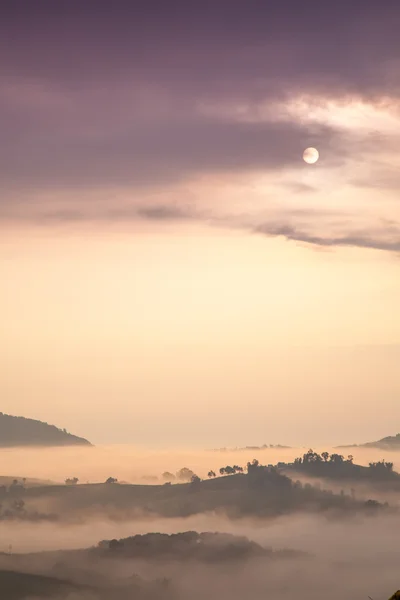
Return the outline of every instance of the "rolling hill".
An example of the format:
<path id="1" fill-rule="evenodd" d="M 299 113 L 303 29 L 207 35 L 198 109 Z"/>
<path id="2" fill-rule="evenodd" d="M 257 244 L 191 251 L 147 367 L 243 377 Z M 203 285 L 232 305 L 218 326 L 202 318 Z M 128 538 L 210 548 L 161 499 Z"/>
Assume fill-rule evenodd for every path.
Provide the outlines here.
<path id="1" fill-rule="evenodd" d="M 363 443 L 364 444 L 358 444 L 338 446 L 337 448 L 356 448 L 354 447 L 361 448 L 374 448 L 384 450 L 400 450 L 400 432 L 394 436 L 388 436 L 376 441 Z"/>
<path id="2" fill-rule="evenodd" d="M 273 468 L 259 467 L 256 471 L 249 474 L 239 474 L 188 483 L 157 485 L 137 485 L 113 483 L 43 486 L 45 487 L 31 487 L 23 491 L 24 509 L 24 519 L 37 519 L 36 511 L 45 512 L 53 519 L 67 522 L 89 517 L 95 505 L 97 513 L 114 520 L 168 518 L 180 518 L 203 514 L 221 515 L 234 519 L 245 517 L 274 518 L 285 514 L 317 512 L 321 514 L 352 514 L 370 512 L 372 504 L 357 500 L 347 495 L 341 495 L 293 480 Z M 373 507 L 380 509 L 384 507 L 375 502 Z"/>
<path id="3" fill-rule="evenodd" d="M 68 433 L 65 429 L 60 429 L 53 425 L 37 420 L 22 417 L 18 417 L 0 413 L 0 447 L 39 446 L 66 446 L 79 445 L 92 446 L 88 440 Z"/>
<path id="4" fill-rule="evenodd" d="M 104 540 L 91 550 L 92 554 L 105 558 L 111 558 L 115 557 L 143 559 L 151 561 L 163 560 L 194 561 L 210 563 L 240 561 L 253 558 L 277 559 L 294 558 L 305 558 L 309 556 L 304 552 L 286 549 L 282 550 L 274 550 L 262 546 L 246 537 L 225 533 L 188 531 L 173 534 L 157 533 L 139 534 L 123 539 Z"/>

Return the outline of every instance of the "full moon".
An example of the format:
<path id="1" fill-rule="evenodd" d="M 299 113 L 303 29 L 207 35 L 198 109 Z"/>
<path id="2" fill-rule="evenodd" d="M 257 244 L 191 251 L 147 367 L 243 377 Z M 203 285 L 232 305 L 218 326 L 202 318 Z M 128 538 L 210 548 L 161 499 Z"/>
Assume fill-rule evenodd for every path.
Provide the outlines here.
<path id="1" fill-rule="evenodd" d="M 312 147 L 311 147 L 304 149 L 303 155 L 303 159 L 306 163 L 311 164 L 313 164 L 317 162 L 319 158 L 319 154 L 318 150 Z"/>

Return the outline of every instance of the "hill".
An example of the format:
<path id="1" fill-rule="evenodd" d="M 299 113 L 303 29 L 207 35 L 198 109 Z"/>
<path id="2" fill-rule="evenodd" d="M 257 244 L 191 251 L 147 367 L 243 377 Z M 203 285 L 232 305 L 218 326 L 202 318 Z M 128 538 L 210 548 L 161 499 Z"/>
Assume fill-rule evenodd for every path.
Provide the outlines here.
<path id="1" fill-rule="evenodd" d="M 336 448 L 375 448 L 383 450 L 400 450 L 400 432 L 394 436 L 388 436 L 381 439 L 377 441 L 363 443 L 363 444 L 356 445 L 358 444 L 339 446 Z"/>
<path id="2" fill-rule="evenodd" d="M 264 547 L 246 537 L 226 533 L 186 531 L 174 534 L 152 533 L 137 535 L 122 539 L 104 540 L 92 552 L 103 557 L 117 557 L 144 559 L 153 561 L 163 559 L 185 561 L 193 560 L 212 563 L 250 559 L 260 557 L 277 559 L 294 558 L 307 558 L 307 553 L 293 550 L 275 550 Z"/>
<path id="3" fill-rule="evenodd" d="M 298 481 L 293 481 L 277 469 L 258 465 L 258 460 L 248 464 L 248 472 L 211 478 L 207 480 L 194 479 L 191 483 L 156 485 L 131 485 L 120 484 L 110 477 L 109 483 L 97 484 L 67 485 L 32 487 L 21 491 L 24 504 L 24 511 L 20 511 L 22 518 L 36 518 L 36 512 L 45 510 L 56 519 L 67 521 L 89 517 L 95 505 L 98 513 L 113 519 L 179 518 L 204 513 L 222 514 L 232 518 L 251 517 L 271 518 L 301 512 L 312 512 L 344 514 L 348 515 L 374 508 L 384 508 L 377 503 L 372 504 L 356 500 L 346 495 L 338 495 Z M 15 518 L 15 509 L 11 516 Z M 12 494 L 10 500 L 14 501 Z"/>
<path id="4" fill-rule="evenodd" d="M 199 566 L 204 576 L 206 567 L 211 567 L 210 574 L 215 573 L 215 565 L 238 567 L 246 562 L 255 568 L 272 571 L 277 563 L 284 562 L 289 565 L 294 559 L 308 561 L 314 558 L 311 554 L 298 550 L 264 547 L 245 537 L 215 532 L 198 533 L 194 531 L 184 531 L 172 535 L 156 533 L 137 535 L 119 540 L 102 541 L 96 547 L 74 550 L 61 550 L 9 555 L 0 553 L 0 580 L 1 598 L 5 600 L 46 600 L 110 600 L 178 600 L 182 598 L 204 597 L 209 595 L 198 596 L 182 594 L 182 575 L 192 581 L 195 574 L 199 577 Z M 227 571 L 219 569 L 223 578 Z M 245 573 L 240 569 L 242 578 Z"/>
<path id="5" fill-rule="evenodd" d="M 2 594 L 1 597 L 8 600 L 22 600 L 28 598 L 34 598 L 56 597 L 61 600 L 61 598 L 71 597 L 72 593 L 80 590 L 77 586 L 69 582 L 52 577 L 41 575 L 5 570 L 0 570 L 0 586 Z"/>
<path id="6" fill-rule="evenodd" d="M 282 463 L 283 468 L 289 475 L 296 472 L 315 477 L 340 480 L 363 481 L 372 484 L 391 484 L 392 489 L 400 489 L 400 474 L 393 470 L 393 463 L 382 460 L 374 462 L 370 462 L 368 466 L 357 465 L 353 461 L 353 456 L 349 455 L 346 459 L 342 454 L 323 452 L 319 454 L 311 449 L 310 450 L 294 460 L 294 462 L 286 465 Z"/>
<path id="7" fill-rule="evenodd" d="M 78 437 L 69 433 L 64 429 L 60 429 L 53 425 L 37 420 L 22 417 L 18 417 L 0 413 L 0 447 L 39 446 L 61 446 L 82 445 L 91 446 L 90 442 L 83 438 Z"/>

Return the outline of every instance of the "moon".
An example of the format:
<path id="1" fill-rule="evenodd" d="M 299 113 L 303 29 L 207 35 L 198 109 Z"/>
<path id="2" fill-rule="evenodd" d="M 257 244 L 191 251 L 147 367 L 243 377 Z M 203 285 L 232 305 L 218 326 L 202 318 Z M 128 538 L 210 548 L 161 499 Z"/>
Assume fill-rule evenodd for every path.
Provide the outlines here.
<path id="1" fill-rule="evenodd" d="M 317 149 L 312 147 L 309 147 L 304 150 L 303 155 L 303 159 L 306 163 L 311 164 L 313 164 L 317 162 L 319 158 L 319 153 Z"/>

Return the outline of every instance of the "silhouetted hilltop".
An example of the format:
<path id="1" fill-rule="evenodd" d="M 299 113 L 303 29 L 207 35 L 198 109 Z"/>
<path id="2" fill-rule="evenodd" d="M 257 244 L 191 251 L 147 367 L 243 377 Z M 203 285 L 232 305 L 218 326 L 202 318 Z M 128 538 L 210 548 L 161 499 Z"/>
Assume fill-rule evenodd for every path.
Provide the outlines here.
<path id="1" fill-rule="evenodd" d="M 287 472 L 295 471 L 316 477 L 332 479 L 346 479 L 372 482 L 389 482 L 397 484 L 397 488 L 400 483 L 400 474 L 393 470 L 393 463 L 383 460 L 372 462 L 367 466 L 358 465 L 353 462 L 353 455 L 348 455 L 346 459 L 343 455 L 336 453 L 330 454 L 326 451 L 319 454 L 311 449 L 300 457 L 296 458 L 293 463 L 286 464 L 280 463 Z"/>
<path id="2" fill-rule="evenodd" d="M 89 441 L 71 434 L 64 429 L 60 429 L 53 425 L 50 425 L 41 421 L 22 417 L 18 417 L 0 413 L 0 447 L 37 446 L 48 446 L 91 445 Z"/>
<path id="3" fill-rule="evenodd" d="M 337 448 L 355 448 L 353 447 L 362 448 L 375 448 L 383 450 L 400 450 L 400 432 L 394 436 L 388 436 L 381 439 L 377 441 L 362 443 L 364 444 L 358 444 L 338 446 Z"/>
<path id="4" fill-rule="evenodd" d="M 197 560 L 203 562 L 211 562 L 249 559 L 258 557 L 283 558 L 306 557 L 305 553 L 292 550 L 284 550 L 274 551 L 269 548 L 265 548 L 243 536 L 238 536 L 226 533 L 210 532 L 199 533 L 194 531 L 188 531 L 175 534 L 153 533 L 137 535 L 119 540 L 115 539 L 102 541 L 94 551 L 105 556 L 116 557 L 114 556 L 154 560 L 158 559 L 191 560 Z"/>
<path id="5" fill-rule="evenodd" d="M 97 547 L 74 550 L 61 550 L 23 554 L 0 554 L 0 598 L 6 600 L 179 600 L 185 598 L 210 597 L 206 592 L 201 595 L 182 594 L 182 573 L 186 577 L 190 568 L 194 569 L 187 578 L 196 582 L 197 590 L 205 574 L 215 573 L 214 564 L 227 567 L 230 563 L 236 567 L 248 562 L 264 571 L 269 568 L 271 575 L 277 562 L 296 560 L 312 560 L 313 555 L 299 550 L 266 548 L 246 538 L 222 533 L 198 533 L 194 530 L 175 534 L 150 533 L 117 540 L 100 542 Z M 219 571 L 224 579 L 229 574 L 223 569 Z M 254 569 L 249 572 L 249 584 L 254 576 Z M 207 565 L 211 566 L 212 571 L 204 571 Z M 230 569 L 229 579 L 234 573 Z M 245 575 L 241 569 L 240 578 Z M 198 570 L 201 564 L 202 574 Z M 231 593 L 222 596 L 231 597 Z"/>
<path id="6" fill-rule="evenodd" d="M 389 509 L 377 502 L 364 502 L 347 495 L 336 494 L 329 490 L 292 480 L 281 472 L 280 468 L 263 466 L 255 459 L 245 467 L 246 472 L 232 472 L 225 467 L 221 469 L 225 474 L 218 478 L 215 473 L 206 480 L 201 480 L 197 475 L 193 475 L 190 482 L 173 484 L 167 482 L 163 485 L 141 485 L 119 484 L 116 479 L 111 477 L 103 484 L 71 484 L 28 488 L 21 492 L 26 514 L 39 507 L 42 512 L 46 506 L 50 516 L 67 521 L 90 515 L 95 505 L 97 511 L 113 519 L 179 518 L 205 513 L 219 514 L 233 518 L 249 517 L 272 518 L 287 514 L 303 512 L 345 515 Z"/>

